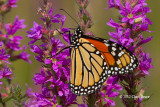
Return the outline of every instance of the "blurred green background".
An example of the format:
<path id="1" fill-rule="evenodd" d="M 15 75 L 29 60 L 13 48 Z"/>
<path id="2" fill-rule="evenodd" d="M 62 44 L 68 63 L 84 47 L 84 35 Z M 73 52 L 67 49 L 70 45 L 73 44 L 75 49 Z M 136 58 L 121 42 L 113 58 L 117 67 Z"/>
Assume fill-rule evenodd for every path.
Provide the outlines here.
<path id="1" fill-rule="evenodd" d="M 150 76 L 145 76 L 147 77 L 143 79 L 143 86 L 146 87 L 145 95 L 148 96 L 152 95 L 150 99 L 145 103 L 144 107 L 160 107 L 160 82 L 159 84 L 160 78 L 160 26 L 160 5 L 159 7 L 160 0 L 145 0 L 148 4 L 152 11 L 151 13 L 147 14 L 150 19 L 152 20 L 153 24 L 154 25 L 150 26 L 150 30 L 155 32 L 149 33 L 144 33 L 144 37 L 152 36 L 154 37 L 152 41 L 142 47 L 145 49 L 145 52 L 149 52 L 150 56 L 153 60 L 152 64 L 154 68 L 150 70 Z M 94 23 L 94 24 L 90 30 L 97 36 L 102 38 L 109 39 L 108 33 L 109 31 L 113 31 L 113 29 L 107 25 L 106 26 L 106 22 L 108 22 L 110 18 L 112 18 L 116 21 L 118 21 L 117 19 L 118 11 L 114 9 L 112 9 L 106 10 L 107 4 L 107 0 L 90 0 L 90 3 L 87 9 L 90 13 L 91 16 Z M 14 21 L 15 16 L 18 15 L 20 19 L 25 19 L 25 23 L 27 27 L 24 31 L 17 34 L 18 35 L 22 35 L 24 39 L 23 40 L 22 44 L 23 43 L 27 45 L 29 40 L 26 36 L 26 31 L 33 26 L 33 21 L 35 21 L 41 24 L 40 16 L 41 15 L 37 14 L 37 9 L 42 1 L 43 0 L 18 0 L 18 7 L 13 9 L 11 12 L 6 15 L 6 22 Z M 32 56 L 31 55 L 32 64 L 27 64 L 29 63 L 20 60 L 13 63 L 12 62 L 12 66 L 14 66 L 14 70 L 15 76 L 14 83 L 20 83 L 23 89 L 27 88 L 25 87 L 26 82 L 30 87 L 34 87 L 34 84 L 32 80 L 34 72 L 39 72 L 40 67 L 41 67 L 39 62 L 34 59 L 34 54 L 32 53 L 28 50 L 28 51 Z M 53 0 L 53 2 L 54 14 L 59 13 L 66 14 L 58 10 L 62 8 L 63 8 L 75 18 L 78 20 L 77 16 L 78 8 L 77 4 L 76 4 L 75 0 Z M 67 16 L 67 19 L 65 23 L 65 26 L 70 27 L 76 26 L 76 24 L 72 19 Z M 123 107 L 119 98 L 116 98 L 116 107 Z"/>

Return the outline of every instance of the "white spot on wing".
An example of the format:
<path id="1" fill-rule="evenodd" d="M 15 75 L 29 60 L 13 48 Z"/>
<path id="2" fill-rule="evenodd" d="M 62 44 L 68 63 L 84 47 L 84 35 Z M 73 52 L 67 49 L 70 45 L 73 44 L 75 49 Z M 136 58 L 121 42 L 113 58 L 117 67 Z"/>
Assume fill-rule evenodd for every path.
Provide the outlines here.
<path id="1" fill-rule="evenodd" d="M 135 60 L 131 59 L 131 63 L 135 62 L 133 61 Z"/>
<path id="2" fill-rule="evenodd" d="M 103 41 L 107 43 L 109 41 L 110 40 L 105 40 Z"/>
<path id="3" fill-rule="evenodd" d="M 110 46 L 108 43 L 105 43 L 105 44 L 107 47 Z"/>
<path id="4" fill-rule="evenodd" d="M 94 47 L 94 45 L 92 44 L 90 45 Z"/>
<path id="5" fill-rule="evenodd" d="M 118 59 L 117 64 L 118 65 L 122 62 Z"/>
<path id="6" fill-rule="evenodd" d="M 97 51 L 96 54 L 99 54 L 101 52 Z"/>
<path id="7" fill-rule="evenodd" d="M 120 57 L 123 55 L 120 53 L 117 55 Z"/>
<path id="8" fill-rule="evenodd" d="M 118 69 L 119 68 L 115 67 L 115 70 L 118 71 Z"/>
<path id="9" fill-rule="evenodd" d="M 116 43 L 113 43 L 112 46 L 116 46 Z"/>
<path id="10" fill-rule="evenodd" d="M 116 55 L 114 51 L 111 52 L 111 53 L 114 57 Z"/>
<path id="11" fill-rule="evenodd" d="M 111 48 L 113 49 L 111 50 L 116 51 L 116 48 L 114 47 Z"/>
<path id="12" fill-rule="evenodd" d="M 109 69 L 108 73 L 110 74 L 111 72 Z"/>
<path id="13" fill-rule="evenodd" d="M 104 59 L 103 55 L 100 56 Z"/>

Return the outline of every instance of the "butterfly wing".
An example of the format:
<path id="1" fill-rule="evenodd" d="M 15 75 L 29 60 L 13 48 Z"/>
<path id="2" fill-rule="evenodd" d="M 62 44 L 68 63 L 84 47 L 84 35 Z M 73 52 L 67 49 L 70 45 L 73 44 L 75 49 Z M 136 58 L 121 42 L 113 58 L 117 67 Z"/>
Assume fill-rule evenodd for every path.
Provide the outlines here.
<path id="1" fill-rule="evenodd" d="M 109 70 L 108 76 L 117 74 L 121 74 L 128 73 L 133 71 L 137 68 L 139 64 L 137 59 L 129 50 L 122 46 L 114 42 L 107 40 L 99 38 L 97 38 L 86 36 L 86 38 L 90 43 L 94 44 L 95 47 L 100 51 L 106 62 L 108 66 L 108 72 Z"/>
<path id="2" fill-rule="evenodd" d="M 95 38 L 87 36 L 83 36 L 83 37 L 79 39 L 80 46 L 75 47 L 71 49 L 71 66 L 70 83 L 70 87 L 71 91 L 77 95 L 85 95 L 93 93 L 98 89 L 101 88 L 102 84 L 106 81 L 107 77 L 108 76 L 127 73 L 134 70 L 138 65 L 138 62 L 134 55 L 126 49 L 120 45 L 116 43 L 103 39 L 99 38 Z"/>
<path id="3" fill-rule="evenodd" d="M 71 91 L 77 95 L 84 95 L 92 93 L 96 90 L 101 87 L 101 85 L 106 79 L 107 78 L 105 73 L 102 68 L 103 67 L 104 59 L 95 53 L 97 51 L 98 51 L 92 44 L 87 41 L 89 43 L 84 43 L 80 46 L 77 48 L 72 48 L 71 51 L 71 66 L 70 83 L 70 87 Z"/>

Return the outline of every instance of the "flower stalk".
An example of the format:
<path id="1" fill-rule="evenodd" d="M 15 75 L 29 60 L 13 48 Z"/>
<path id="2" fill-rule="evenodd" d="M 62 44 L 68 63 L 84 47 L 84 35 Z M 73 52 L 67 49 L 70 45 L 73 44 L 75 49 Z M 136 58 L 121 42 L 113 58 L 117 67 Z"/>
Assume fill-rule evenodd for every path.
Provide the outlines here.
<path id="1" fill-rule="evenodd" d="M 86 9 L 89 4 L 90 0 L 76 0 L 79 7 L 78 17 L 80 20 L 80 22 L 79 23 L 81 28 L 84 32 L 84 34 L 89 35 L 93 35 L 88 29 L 92 27 L 93 24 L 92 19 L 89 13 Z"/>
<path id="2" fill-rule="evenodd" d="M 106 23 L 110 26 L 116 29 L 115 32 L 109 32 L 109 35 L 112 37 L 111 40 L 120 44 L 128 49 L 132 52 L 138 57 L 139 61 L 139 66 L 135 71 L 128 75 L 122 76 L 120 77 L 121 79 L 120 83 L 123 88 L 124 89 L 125 89 L 127 93 L 124 93 L 124 95 L 122 95 L 122 100 L 123 104 L 127 107 L 141 107 L 146 100 L 141 97 L 144 93 L 144 88 L 141 88 L 141 90 L 139 90 L 142 78 L 146 77 L 146 75 L 150 75 L 149 74 L 148 70 L 152 68 L 151 61 L 152 63 L 152 59 L 150 58 L 149 57 L 149 53 L 146 54 L 143 49 L 142 45 L 152 40 L 152 36 L 145 39 L 144 38 L 142 35 L 143 32 L 150 32 L 148 26 L 152 24 L 152 23 L 148 17 L 145 15 L 151 11 L 149 7 L 147 7 L 147 2 L 146 4 L 145 0 L 121 0 L 123 1 L 117 0 L 109 0 L 108 3 L 109 8 L 114 8 L 119 10 L 120 15 L 119 19 L 119 23 L 114 22 L 111 18 L 110 21 L 111 22 Z M 133 96 L 140 96 L 137 98 L 132 97 Z M 126 95 L 129 96 L 131 96 L 131 97 L 126 97 Z"/>
<path id="3" fill-rule="evenodd" d="M 13 96 L 13 94 L 18 92 L 18 90 L 15 90 L 11 91 L 11 87 L 13 86 L 12 82 L 13 74 L 13 68 L 9 66 L 11 66 L 11 62 L 21 59 L 30 63 L 29 57 L 30 55 L 25 52 L 26 48 L 25 44 L 23 47 L 20 46 L 22 38 L 22 36 L 17 36 L 16 33 L 17 32 L 20 30 L 22 31 L 26 26 L 24 23 L 25 20 L 23 19 L 19 19 L 17 14 L 17 17 L 16 15 L 14 22 L 6 23 L 5 20 L 6 13 L 10 12 L 11 11 L 13 7 L 17 7 L 16 2 L 17 4 L 17 0 L 0 0 L 0 81 L 0 88 L 1 86 L 0 93 L 0 103 L 1 103 L 3 107 L 6 107 L 8 102 L 9 101 L 14 99 L 14 105 L 21 105 L 25 98 L 26 97 L 24 97 L 20 99 L 16 99 L 16 96 Z M 16 87 L 12 88 L 15 89 Z M 21 91 L 20 89 L 19 93 Z"/>
<path id="4" fill-rule="evenodd" d="M 53 13 L 52 2 L 51 2 L 47 0 L 43 0 L 43 4 L 41 4 L 41 6 L 38 10 L 42 16 L 41 20 L 42 18 L 43 25 L 39 24 L 35 22 L 33 24 L 33 28 L 29 29 L 31 30 L 26 32 L 29 34 L 27 35 L 31 40 L 29 43 L 32 52 L 36 54 L 35 59 L 41 63 L 42 67 L 40 73 L 36 73 L 34 76 L 33 81 L 34 81 L 36 85 L 41 85 L 41 93 L 35 93 L 31 92 L 31 88 L 27 90 L 29 101 L 30 102 L 26 102 L 26 105 L 29 106 L 35 105 L 40 106 L 56 106 L 60 107 L 64 106 L 66 107 L 71 105 L 72 104 L 76 104 L 76 95 L 73 94 L 69 89 L 68 85 L 69 81 L 70 67 L 69 50 L 67 49 L 57 55 L 55 54 L 58 52 L 63 48 L 67 46 L 69 43 L 69 35 L 64 33 L 63 32 L 67 31 L 70 29 L 68 28 L 64 28 L 63 26 L 66 18 L 67 17 L 60 14 L 55 14 Z M 67 45 L 66 44 L 61 42 L 59 38 L 59 36 L 63 36 L 63 38 L 67 43 Z M 56 29 L 55 24 L 59 24 L 60 26 Z M 36 45 L 36 42 L 40 42 L 40 45 Z M 62 32 L 62 34 L 64 35 L 62 35 L 58 32 Z M 49 59 L 50 56 L 54 56 L 50 58 Z"/>

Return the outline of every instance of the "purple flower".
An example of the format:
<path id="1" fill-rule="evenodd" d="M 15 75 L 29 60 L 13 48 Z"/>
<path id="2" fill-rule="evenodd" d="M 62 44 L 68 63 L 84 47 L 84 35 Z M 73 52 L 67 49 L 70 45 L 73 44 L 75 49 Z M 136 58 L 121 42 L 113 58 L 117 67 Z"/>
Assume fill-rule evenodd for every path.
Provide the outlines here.
<path id="1" fill-rule="evenodd" d="M 152 58 L 149 58 L 149 53 L 145 54 L 144 52 L 140 54 L 139 57 L 139 64 L 140 62 L 139 68 L 143 73 L 149 75 L 149 74 L 148 70 L 152 68 L 151 61 L 152 63 Z"/>
<path id="2" fill-rule="evenodd" d="M 43 54 L 43 50 L 42 50 L 36 45 L 32 45 L 29 47 L 33 48 L 30 50 L 34 53 L 41 54 L 42 55 Z"/>
<path id="3" fill-rule="evenodd" d="M 4 42 L 0 42 L 0 60 L 2 60 L 6 62 L 6 63 L 10 63 L 7 61 L 10 56 L 8 53 L 7 55 L 4 48 L 2 48 L 4 44 L 2 43 Z"/>
<path id="4" fill-rule="evenodd" d="M 54 37 L 51 38 L 52 50 L 52 55 L 55 55 L 58 49 L 60 49 L 64 47 L 65 45 L 61 42 L 59 38 L 58 39 L 54 39 L 56 38 Z"/>
<path id="5" fill-rule="evenodd" d="M 119 77 L 117 76 L 113 76 L 109 78 L 108 79 L 106 82 L 107 85 L 104 85 L 102 88 L 103 91 L 104 89 L 105 92 L 102 91 L 101 93 L 101 96 L 105 99 L 103 100 L 107 103 L 104 105 L 108 105 L 115 106 L 115 102 L 109 99 L 110 98 L 105 98 L 105 96 L 112 97 L 117 97 L 119 93 L 120 92 L 117 92 L 122 90 L 122 87 L 121 86 L 117 84 L 119 79 Z M 112 91 L 115 90 L 117 91 Z"/>
<path id="6" fill-rule="evenodd" d="M 0 41 L 0 46 L 1 48 L 4 44 L 4 43 Z"/>
<path id="7" fill-rule="evenodd" d="M 42 70 L 41 68 L 41 73 L 36 73 L 34 76 L 33 80 L 36 85 L 39 84 L 41 84 L 45 82 L 47 78 L 46 79 L 46 75 L 43 68 Z"/>
<path id="8" fill-rule="evenodd" d="M 23 50 L 18 56 L 18 58 L 23 60 L 31 64 L 32 63 L 30 59 L 29 61 L 30 54 L 29 54 L 26 52 L 24 51 L 28 48 L 24 46 L 23 45 Z"/>
<path id="9" fill-rule="evenodd" d="M 23 38 L 20 36 L 15 36 L 9 39 L 7 44 L 6 45 L 7 47 L 11 49 L 16 51 L 21 50 L 21 47 L 19 46 L 21 42 L 20 42 Z"/>
<path id="10" fill-rule="evenodd" d="M 53 9 L 51 5 L 50 11 L 49 9 L 48 15 L 51 16 L 53 15 Z"/>
<path id="11" fill-rule="evenodd" d="M 105 9 L 107 9 L 115 7 L 116 8 L 120 8 L 121 4 L 120 5 L 120 0 L 108 0 L 108 7 L 110 7 Z"/>
<path id="12" fill-rule="evenodd" d="M 118 40 L 111 39 L 111 40 L 120 44 L 123 46 L 127 47 L 131 45 L 131 43 L 133 43 L 134 42 L 132 38 L 130 38 L 130 29 L 128 28 L 129 29 L 125 29 L 125 33 L 124 30 L 124 29 L 120 27 L 119 26 L 116 30 L 116 32 L 109 32 L 109 35 L 114 38 Z"/>
<path id="13" fill-rule="evenodd" d="M 8 68 L 5 64 L 5 67 L 0 70 L 0 79 L 5 78 L 11 79 L 12 74 L 13 74 L 10 68 Z M 0 83 L 1 84 L 2 84 L 1 80 Z"/>
<path id="14" fill-rule="evenodd" d="M 35 56 L 35 59 L 40 62 L 45 62 L 43 60 L 43 56 L 41 55 L 37 55 L 39 56 Z"/>
<path id="15" fill-rule="evenodd" d="M 30 39 L 34 39 L 30 41 L 29 44 L 32 44 L 36 42 L 36 41 L 41 39 L 42 37 L 42 26 L 37 24 L 35 21 L 33 24 L 33 28 L 29 29 L 32 31 L 27 31 L 28 35 L 26 36 L 30 38 Z"/>
<path id="16" fill-rule="evenodd" d="M 110 18 L 110 22 L 106 23 L 110 26 L 116 28 L 116 32 L 109 32 L 109 35 L 115 39 L 110 39 L 113 41 L 118 43 L 122 45 L 123 46 L 128 47 L 130 48 L 128 49 L 133 51 L 136 46 L 136 45 L 132 43 L 134 43 L 133 37 L 134 39 L 133 35 L 137 33 L 137 32 L 148 31 L 148 27 L 149 23 L 151 25 L 152 23 L 149 18 L 146 17 L 145 13 L 151 12 L 150 11 L 150 10 L 147 6 L 146 8 L 147 4 L 146 5 L 145 1 L 135 1 L 123 3 L 126 5 L 121 5 L 120 0 L 109 0 L 109 2 L 108 2 L 110 7 L 118 7 L 119 11 L 119 12 L 122 16 L 121 22 L 120 24 L 115 22 L 111 19 Z M 138 46 L 151 40 L 153 38 L 151 37 L 150 37 L 145 40 L 144 41 L 142 36 L 141 38 L 141 42 L 138 44 L 137 45 Z M 133 7 L 130 7 L 135 3 L 137 4 Z M 131 26 L 132 24 L 132 28 L 130 28 Z M 115 40 L 116 38 L 118 40 Z"/>
<path id="17" fill-rule="evenodd" d="M 6 54 L 4 49 L 2 49 L 4 48 L 0 49 L 0 60 L 2 60 L 6 61 L 10 56 L 11 55 Z"/>
<path id="18" fill-rule="evenodd" d="M 67 80 L 69 80 L 70 68 L 69 69 L 70 65 L 70 59 L 66 59 L 67 57 L 68 55 L 69 57 L 69 52 L 70 51 L 66 50 L 60 54 L 55 58 L 60 61 L 56 61 L 56 63 L 53 63 L 52 67 L 54 71 L 55 71 L 58 78 L 61 78 L 62 74 L 66 77 Z"/>
<path id="19" fill-rule="evenodd" d="M 64 19 L 63 17 L 66 17 L 61 15 L 61 14 L 57 14 L 52 17 L 52 21 L 53 23 L 59 23 L 62 22 L 61 26 L 63 26 L 64 21 L 62 20 L 62 17 Z M 63 21 L 63 22 L 62 21 Z"/>
<path id="20" fill-rule="evenodd" d="M 121 10 L 118 12 L 122 15 L 126 17 L 123 17 L 121 21 L 124 22 L 129 22 L 130 24 L 134 24 L 134 19 L 137 18 L 138 18 L 137 12 L 138 12 L 141 7 L 140 5 L 135 6 L 132 10 L 131 7 L 131 6 L 128 1 L 127 3 L 126 1 L 125 8 L 121 7 Z"/>
<path id="21" fill-rule="evenodd" d="M 134 1 L 131 3 L 127 2 L 126 1 L 125 6 L 121 5 L 120 0 L 109 0 L 108 2 L 109 8 L 110 8 L 114 7 L 119 9 L 119 13 L 124 16 L 121 21 L 124 22 L 130 22 L 128 23 L 133 24 L 139 20 L 136 19 L 140 19 L 145 21 L 144 25 L 147 24 L 145 23 L 151 24 L 151 22 L 146 17 L 145 13 L 148 13 L 152 11 L 147 7 L 146 8 L 147 4 L 146 5 L 145 1 L 143 1 L 139 0 L 138 3 L 136 2 L 138 1 Z M 131 7 L 134 2 L 137 4 L 133 7 L 133 8 Z M 148 20 L 148 22 L 147 22 L 144 20 Z"/>
<path id="22" fill-rule="evenodd" d="M 112 27 L 117 28 L 121 26 L 117 23 L 112 20 L 114 19 L 110 19 L 110 20 L 111 21 L 106 24 Z"/>
<path id="23" fill-rule="evenodd" d="M 26 25 L 24 23 L 25 20 L 24 19 L 18 20 L 18 16 L 16 16 L 14 24 L 6 24 L 5 27 L 7 31 L 7 34 L 10 35 L 14 35 L 16 31 L 22 29 L 26 27 Z"/>
<path id="24" fill-rule="evenodd" d="M 141 34 L 140 37 L 141 41 L 137 44 L 139 46 L 148 42 L 152 40 L 153 36 L 149 37 L 146 39 L 145 40 Z"/>
<path id="25" fill-rule="evenodd" d="M 52 62 L 52 60 L 48 59 L 47 58 L 44 62 L 46 63 L 44 64 L 51 64 Z"/>
<path id="26" fill-rule="evenodd" d="M 105 103 L 106 102 L 105 106 L 115 106 L 115 102 L 114 101 L 107 98 L 104 98 Z"/>
<path id="27" fill-rule="evenodd" d="M 138 98 L 137 102 L 138 104 L 142 103 L 143 97 L 139 97 L 141 98 Z"/>
<path id="28" fill-rule="evenodd" d="M 115 97 L 120 93 L 118 91 L 120 91 L 122 90 L 121 86 L 117 84 L 119 79 L 118 76 L 114 76 L 110 77 L 107 81 L 107 90 L 106 94 L 110 97 Z M 111 90 L 116 88 L 117 92 L 114 92 Z"/>
<path id="29" fill-rule="evenodd" d="M 56 105 L 56 107 L 63 107 L 60 105 Z"/>
<path id="30" fill-rule="evenodd" d="M 25 103 L 25 107 L 53 107 L 53 105 L 51 101 L 44 98 L 39 99 L 38 97 L 35 101 L 35 99 L 30 99 L 28 103 Z"/>
<path id="31" fill-rule="evenodd" d="M 11 7 L 16 7 L 18 6 L 14 4 L 16 4 L 18 0 L 9 0 L 8 3 L 10 6 Z"/>
<path id="32" fill-rule="evenodd" d="M 57 14 L 53 16 L 52 22 L 55 23 L 61 23 L 61 25 L 60 29 L 63 34 L 63 39 L 67 42 L 69 43 L 69 34 L 68 34 L 64 32 L 71 30 L 68 28 L 63 28 L 64 23 L 66 18 L 67 17 L 59 14 Z M 72 34 L 71 33 L 71 35 L 72 35 Z"/>
<path id="33" fill-rule="evenodd" d="M 11 78 L 12 73 L 13 74 L 10 68 L 9 68 L 5 66 L 2 71 L 1 69 L 0 71 L 0 75 L 4 78 L 12 79 Z"/>

